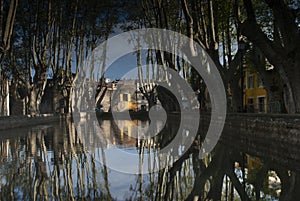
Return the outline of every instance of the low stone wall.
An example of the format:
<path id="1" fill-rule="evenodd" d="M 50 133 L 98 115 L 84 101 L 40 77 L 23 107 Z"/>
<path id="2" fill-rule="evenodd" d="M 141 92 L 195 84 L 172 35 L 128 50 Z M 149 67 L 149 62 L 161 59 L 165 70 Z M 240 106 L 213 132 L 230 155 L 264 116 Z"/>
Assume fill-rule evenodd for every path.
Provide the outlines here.
<path id="1" fill-rule="evenodd" d="M 240 150 L 251 155 L 261 157 L 288 168 L 293 170 L 300 171 L 300 115 L 270 114 L 247 114 L 239 113 L 237 114 L 227 114 L 226 122 L 220 139 L 222 143 L 226 144 L 226 145 L 235 147 Z M 207 115 L 202 115 L 201 123 L 206 127 L 210 121 L 210 117 Z"/>
<path id="2" fill-rule="evenodd" d="M 67 115 L 60 115 L 46 114 L 42 114 L 44 115 L 33 116 L 19 115 L 13 116 L 15 115 L 9 116 L 4 116 L 0 117 L 0 130 L 4 130 L 9 129 L 16 128 L 20 127 L 33 126 L 41 124 L 46 124 L 50 122 L 60 121 L 62 119 L 70 117 Z"/>

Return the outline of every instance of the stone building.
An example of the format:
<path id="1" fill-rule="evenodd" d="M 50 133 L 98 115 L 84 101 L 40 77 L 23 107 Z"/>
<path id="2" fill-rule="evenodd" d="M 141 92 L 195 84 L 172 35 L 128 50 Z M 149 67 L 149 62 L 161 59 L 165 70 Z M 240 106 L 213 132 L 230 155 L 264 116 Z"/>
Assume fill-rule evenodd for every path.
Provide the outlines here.
<path id="1" fill-rule="evenodd" d="M 104 96 L 103 100 L 101 101 L 101 105 L 104 112 L 107 112 L 111 110 L 121 112 L 125 111 L 134 110 L 133 111 L 148 110 L 148 102 L 144 96 L 138 88 L 138 85 L 137 80 L 132 79 L 130 80 L 118 80 L 111 82 L 107 83 L 107 89 Z"/>

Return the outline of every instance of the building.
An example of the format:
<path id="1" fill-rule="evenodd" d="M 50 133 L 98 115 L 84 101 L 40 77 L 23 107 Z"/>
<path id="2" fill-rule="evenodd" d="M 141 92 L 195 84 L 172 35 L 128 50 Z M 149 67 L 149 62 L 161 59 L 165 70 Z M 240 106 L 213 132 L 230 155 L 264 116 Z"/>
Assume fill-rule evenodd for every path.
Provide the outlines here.
<path id="1" fill-rule="evenodd" d="M 247 67 L 244 71 L 244 85 L 243 104 L 246 111 L 247 112 L 254 112 L 263 113 L 267 112 L 267 92 L 264 87 L 261 79 L 258 73 L 258 72 L 255 71 Z"/>
<path id="2" fill-rule="evenodd" d="M 148 101 L 139 89 L 139 84 L 138 86 L 137 80 L 132 79 L 130 80 L 118 80 L 111 82 L 107 83 L 107 89 L 105 93 L 104 97 L 101 102 L 101 106 L 102 106 L 104 112 L 107 112 L 111 110 L 111 106 L 114 111 L 122 112 L 125 111 L 134 110 L 132 111 L 148 110 Z"/>

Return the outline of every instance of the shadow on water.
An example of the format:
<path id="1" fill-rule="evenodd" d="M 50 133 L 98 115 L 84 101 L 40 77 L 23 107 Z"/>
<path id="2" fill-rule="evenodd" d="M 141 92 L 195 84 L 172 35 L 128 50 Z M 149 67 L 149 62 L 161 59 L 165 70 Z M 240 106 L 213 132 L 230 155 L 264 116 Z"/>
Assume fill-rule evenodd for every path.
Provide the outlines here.
<path id="1" fill-rule="evenodd" d="M 203 159 L 199 158 L 201 139 L 200 135 L 180 158 L 170 166 L 153 173 L 131 175 L 118 172 L 111 169 L 105 165 L 108 158 L 104 149 L 109 147 L 110 143 L 122 149 L 134 151 L 140 155 L 141 161 L 145 160 L 143 154 L 150 151 L 156 154 L 158 150 L 167 145 L 177 133 L 178 127 L 178 122 L 168 122 L 157 136 L 138 140 L 132 137 L 135 125 L 148 125 L 150 122 L 137 120 L 131 121 L 121 120 L 117 122 L 110 120 L 103 120 L 97 129 L 82 123 L 80 129 L 76 129 L 74 123 L 68 120 L 47 125 L 42 125 L 30 128 L 14 129 L 0 132 L 0 153 L 0 200 L 119 200 L 185 200 L 190 201 L 205 200 L 296 200 L 300 197 L 299 192 L 299 173 L 280 166 L 270 161 L 243 153 L 226 142 L 219 142 L 211 154 Z M 174 158 L 170 155 L 168 162 L 173 162 Z"/>

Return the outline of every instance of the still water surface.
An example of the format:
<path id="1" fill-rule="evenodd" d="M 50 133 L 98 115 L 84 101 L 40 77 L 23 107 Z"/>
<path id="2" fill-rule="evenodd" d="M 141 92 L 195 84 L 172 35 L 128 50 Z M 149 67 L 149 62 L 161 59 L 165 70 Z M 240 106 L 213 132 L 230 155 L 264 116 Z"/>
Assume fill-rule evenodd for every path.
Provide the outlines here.
<path id="1" fill-rule="evenodd" d="M 261 158 L 254 157 L 233 148 L 227 144 L 219 143 L 211 154 L 203 159 L 199 160 L 199 144 L 196 139 L 193 145 L 177 162 L 170 156 L 168 161 L 171 165 L 158 171 L 140 175 L 142 166 L 147 160 L 147 168 L 151 169 L 156 165 L 160 165 L 158 161 L 154 161 L 155 157 L 149 158 L 142 157 L 147 153 L 157 153 L 161 146 L 168 143 L 170 136 L 176 133 L 177 123 L 168 122 L 161 134 L 153 138 L 138 140 L 132 137 L 135 132 L 132 128 L 136 125 L 149 125 L 148 121 L 133 121 L 119 120 L 118 125 L 112 120 L 104 120 L 100 122 L 100 126 L 96 131 L 83 123 L 79 131 L 71 121 L 66 120 L 59 122 L 27 128 L 23 128 L 1 131 L 0 136 L 0 200 L 141 200 L 259 200 L 295 200 L 299 182 L 298 173 L 286 169 Z M 137 174 L 127 174 L 106 166 L 111 159 L 119 161 L 120 169 L 126 166 L 137 169 Z M 117 149 L 138 155 L 137 164 L 125 161 L 113 150 Z M 161 130 L 159 123 L 156 129 Z"/>

